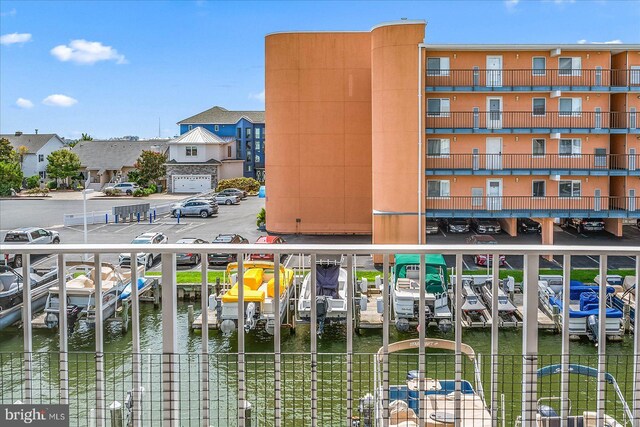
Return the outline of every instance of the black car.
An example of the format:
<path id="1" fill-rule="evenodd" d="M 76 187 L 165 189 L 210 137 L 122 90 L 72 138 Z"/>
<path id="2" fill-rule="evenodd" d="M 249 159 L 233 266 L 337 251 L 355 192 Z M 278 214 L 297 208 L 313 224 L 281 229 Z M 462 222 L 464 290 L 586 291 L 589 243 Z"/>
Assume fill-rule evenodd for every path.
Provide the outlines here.
<path id="1" fill-rule="evenodd" d="M 442 228 L 451 233 L 464 233 L 469 232 L 470 228 L 468 219 L 460 218 L 454 218 L 450 219 L 442 219 L 441 224 Z"/>
<path id="2" fill-rule="evenodd" d="M 582 233 L 588 231 L 592 232 L 595 231 L 604 231 L 605 227 L 604 219 L 600 218 L 568 218 L 563 226 L 575 228 L 578 233 Z"/>
<path id="3" fill-rule="evenodd" d="M 518 221 L 518 231 L 522 233 L 541 233 L 542 229 L 541 224 L 529 218 L 519 218 Z"/>
<path id="4" fill-rule="evenodd" d="M 427 219 L 426 222 L 425 231 L 427 235 L 432 234 L 436 234 L 439 232 L 439 228 L 438 221 L 434 219 Z"/>
<path id="5" fill-rule="evenodd" d="M 217 264 L 218 265 L 224 265 L 233 262 L 237 261 L 237 254 L 225 253 L 212 253 L 208 255 L 208 264 L 211 265 Z M 212 243 L 216 244 L 220 243 L 231 244 L 248 244 L 249 242 L 247 239 L 237 234 L 220 234 L 215 237 Z"/>
<path id="6" fill-rule="evenodd" d="M 472 220 L 472 228 L 479 234 L 497 234 L 501 233 L 501 226 L 498 220 L 492 219 L 477 218 Z"/>

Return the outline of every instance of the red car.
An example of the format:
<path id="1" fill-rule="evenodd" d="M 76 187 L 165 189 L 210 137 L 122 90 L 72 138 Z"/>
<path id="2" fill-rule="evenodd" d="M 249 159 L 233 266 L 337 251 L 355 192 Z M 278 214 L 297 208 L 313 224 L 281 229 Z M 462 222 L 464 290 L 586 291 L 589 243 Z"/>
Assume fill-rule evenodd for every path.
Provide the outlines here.
<path id="1" fill-rule="evenodd" d="M 492 236 L 488 235 L 473 235 L 467 239 L 467 244 L 475 244 L 488 245 L 497 244 L 497 241 Z M 494 257 L 490 254 L 478 254 L 474 256 L 474 261 L 476 265 L 481 266 L 491 266 Z M 503 267 L 506 263 L 506 257 L 503 255 L 499 255 L 499 265 Z M 491 251 L 487 248 L 489 253 Z"/>
<path id="2" fill-rule="evenodd" d="M 255 243 L 258 244 L 282 244 L 286 243 L 284 239 L 280 237 L 276 236 L 260 236 Z M 253 261 L 267 261 L 274 262 L 274 253 L 268 253 L 250 254 L 249 259 Z M 281 260 L 285 257 L 281 256 Z"/>

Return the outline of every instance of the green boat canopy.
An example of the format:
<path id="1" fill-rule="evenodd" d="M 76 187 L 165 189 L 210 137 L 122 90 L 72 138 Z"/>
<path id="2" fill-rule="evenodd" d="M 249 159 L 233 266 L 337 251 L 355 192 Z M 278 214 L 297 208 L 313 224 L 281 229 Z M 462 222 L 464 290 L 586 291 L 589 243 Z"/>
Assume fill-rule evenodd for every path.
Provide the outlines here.
<path id="1" fill-rule="evenodd" d="M 439 254 L 425 254 L 425 265 L 426 291 L 429 293 L 440 293 L 446 291 L 448 283 L 447 270 L 447 266 L 443 255 Z M 395 261 L 394 274 L 395 279 L 402 278 L 406 278 L 406 270 L 407 266 L 418 266 L 420 263 L 420 255 L 416 254 L 394 254 Z M 444 279 L 444 283 L 442 283 L 441 274 Z"/>

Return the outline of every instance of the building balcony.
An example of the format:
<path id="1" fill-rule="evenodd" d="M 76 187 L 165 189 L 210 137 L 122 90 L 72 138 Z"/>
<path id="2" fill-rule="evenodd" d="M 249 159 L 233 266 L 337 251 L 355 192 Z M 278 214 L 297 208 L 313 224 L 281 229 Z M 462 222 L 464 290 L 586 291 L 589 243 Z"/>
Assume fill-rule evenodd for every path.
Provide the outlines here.
<path id="1" fill-rule="evenodd" d="M 514 69 L 498 70 L 476 69 L 454 69 L 450 70 L 426 70 L 425 88 L 427 92 L 466 91 L 493 92 L 524 91 L 603 91 L 620 92 L 640 90 L 640 70 L 585 69 L 575 70 L 545 69 Z"/>
<path id="2" fill-rule="evenodd" d="M 547 111 L 543 114 L 534 114 L 530 111 L 475 111 L 437 112 L 426 112 L 425 128 L 427 134 L 458 133 L 563 133 L 577 134 L 640 133 L 638 126 L 638 115 L 637 111 L 622 112 L 587 111 L 579 112 Z"/>
<path id="3" fill-rule="evenodd" d="M 640 196 L 636 197 L 601 196 L 561 197 L 557 196 L 535 197 L 529 196 L 485 196 L 476 196 L 426 197 L 425 211 L 427 217 L 436 218 L 464 217 L 495 218 L 521 217 L 538 218 L 575 218 L 640 218 Z"/>
<path id="4" fill-rule="evenodd" d="M 431 156 L 427 155 L 425 163 L 425 174 L 429 176 L 438 175 L 542 175 L 585 176 L 640 176 L 640 155 L 610 154 L 590 154 L 572 155 L 550 154 L 541 155 L 523 154 L 448 154 L 450 155 Z"/>

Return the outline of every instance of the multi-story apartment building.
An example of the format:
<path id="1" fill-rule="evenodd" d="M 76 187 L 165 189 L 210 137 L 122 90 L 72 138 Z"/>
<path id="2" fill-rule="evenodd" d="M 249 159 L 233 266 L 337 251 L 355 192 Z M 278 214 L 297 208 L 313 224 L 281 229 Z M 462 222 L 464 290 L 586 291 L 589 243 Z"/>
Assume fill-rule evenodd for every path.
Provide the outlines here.
<path id="1" fill-rule="evenodd" d="M 478 217 L 498 218 L 509 235 L 517 234 L 517 217 L 533 218 L 542 224 L 542 243 L 553 243 L 553 222 L 570 218 L 605 218 L 606 230 L 620 237 L 623 219 L 640 217 L 640 132 L 637 127 L 640 104 L 640 45 L 424 45 L 425 21 L 402 21 L 375 26 L 369 33 L 282 33 L 266 36 L 266 108 L 271 137 L 267 165 L 270 176 L 267 228 L 272 231 L 322 233 L 352 233 L 372 231 L 374 243 L 423 243 L 425 218 Z M 316 154 L 313 168 L 300 168 L 303 152 Z M 309 116 L 319 117 L 321 125 L 305 125 Z M 353 206 L 347 201 L 360 196 L 361 205 Z M 355 164 L 362 165 L 357 176 L 352 169 Z M 288 155 L 285 164 L 277 159 Z"/>
<path id="2" fill-rule="evenodd" d="M 227 140 L 233 140 L 235 158 L 244 161 L 243 176 L 254 178 L 261 182 L 265 182 L 265 126 L 264 111 L 231 111 L 217 105 L 209 109 L 178 122 L 181 136 L 198 126 L 202 127 L 217 136 Z"/>

